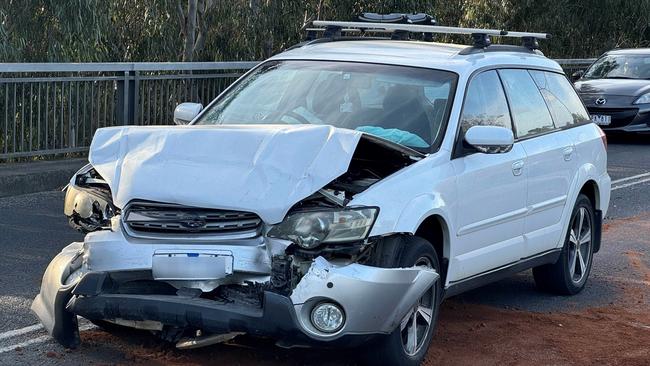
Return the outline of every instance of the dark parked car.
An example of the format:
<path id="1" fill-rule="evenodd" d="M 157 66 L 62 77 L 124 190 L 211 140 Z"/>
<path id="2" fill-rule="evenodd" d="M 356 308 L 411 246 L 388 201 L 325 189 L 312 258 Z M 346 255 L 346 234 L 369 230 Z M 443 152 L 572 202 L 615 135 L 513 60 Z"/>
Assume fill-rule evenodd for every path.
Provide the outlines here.
<path id="1" fill-rule="evenodd" d="M 643 49 L 623 49 L 609 51 L 602 56 L 585 71 L 574 74 L 575 86 L 590 114 L 593 121 L 607 132 L 639 132 L 650 133 L 650 48 Z"/>

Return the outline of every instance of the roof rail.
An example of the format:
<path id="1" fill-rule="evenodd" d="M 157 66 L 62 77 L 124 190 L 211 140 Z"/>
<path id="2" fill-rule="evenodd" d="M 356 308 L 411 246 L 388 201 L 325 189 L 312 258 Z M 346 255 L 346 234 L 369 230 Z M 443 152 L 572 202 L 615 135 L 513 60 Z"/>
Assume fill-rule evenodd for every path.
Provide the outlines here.
<path id="1" fill-rule="evenodd" d="M 399 39 L 403 39 L 403 33 L 420 33 L 429 34 L 433 33 L 442 34 L 463 34 L 472 35 L 474 42 L 474 47 L 481 48 L 487 47 L 491 44 L 490 37 L 493 36 L 502 37 L 521 38 L 524 46 L 530 49 L 539 49 L 537 39 L 549 39 L 552 35 L 545 33 L 521 32 L 514 32 L 502 30 L 454 27 L 431 25 L 427 25 L 396 23 L 383 23 L 339 21 L 325 21 L 317 20 L 312 22 L 313 28 L 307 28 L 312 33 L 318 31 L 325 31 L 325 37 L 340 36 L 341 32 L 380 33 L 385 33 L 400 34 Z"/>

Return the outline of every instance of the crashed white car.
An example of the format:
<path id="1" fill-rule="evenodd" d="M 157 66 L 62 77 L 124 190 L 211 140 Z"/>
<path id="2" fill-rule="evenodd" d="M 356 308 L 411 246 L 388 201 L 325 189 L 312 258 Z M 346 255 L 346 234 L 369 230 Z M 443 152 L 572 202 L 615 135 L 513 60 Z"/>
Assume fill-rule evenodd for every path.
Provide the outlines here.
<path id="1" fill-rule="evenodd" d="M 88 233 L 83 242 L 69 244 L 50 264 L 32 308 L 55 339 L 68 348 L 79 344 L 77 315 L 103 326 L 110 324 L 150 330 L 183 349 L 228 341 L 241 334 L 274 338 L 279 346 L 372 347 L 361 354 L 385 364 L 420 364 L 429 348 L 442 299 L 531 267 L 540 288 L 573 295 L 585 286 L 594 254 L 600 247 L 601 220 L 607 209 L 610 189 L 604 135 L 593 122 L 559 65 L 530 48 L 509 46 L 463 46 L 412 41 L 335 39 L 310 42 L 273 57 L 247 73 L 204 109 L 190 102 L 177 107 L 175 120 L 190 125 L 153 127 L 135 126 L 100 128 L 94 136 L 87 165 L 72 178 L 66 192 L 65 212 L 73 226 Z"/>

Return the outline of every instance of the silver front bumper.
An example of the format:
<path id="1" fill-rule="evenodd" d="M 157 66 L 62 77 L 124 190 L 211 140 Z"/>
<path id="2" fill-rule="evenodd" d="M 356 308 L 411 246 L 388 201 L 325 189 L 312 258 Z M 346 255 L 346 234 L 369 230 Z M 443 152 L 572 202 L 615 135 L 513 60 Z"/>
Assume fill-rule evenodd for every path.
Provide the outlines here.
<path id="1" fill-rule="evenodd" d="M 334 266 L 322 257 L 318 257 L 293 291 L 290 297 L 295 308 L 297 316 L 303 330 L 315 338 L 321 340 L 335 339 L 340 336 L 350 334 L 387 334 L 393 331 L 413 306 L 440 277 L 435 271 L 423 267 L 401 268 L 380 268 L 357 264 L 351 264 L 339 267 Z M 322 301 L 333 301 L 341 305 L 346 315 L 346 322 L 339 332 L 332 334 L 321 333 L 311 325 L 310 316 L 312 308 Z"/>
<path id="2" fill-rule="evenodd" d="M 356 264 L 332 264 L 320 256 L 311 265 L 308 271 L 300 280 L 289 297 L 297 329 L 313 340 L 322 341 L 332 341 L 346 335 L 382 334 L 390 333 L 418 300 L 440 278 L 435 271 L 421 267 L 388 269 Z M 259 242 L 237 243 L 226 245 L 205 245 L 137 243 L 128 242 L 119 232 L 102 231 L 89 234 L 84 243 L 74 243 L 64 249 L 50 264 L 44 275 L 40 293 L 34 301 L 32 308 L 47 330 L 61 343 L 69 348 L 79 341 L 75 314 L 67 312 L 66 307 L 73 296 L 72 292 L 79 279 L 90 272 L 103 272 L 108 274 L 132 271 L 152 270 L 155 255 L 161 251 L 190 252 L 194 253 L 216 251 L 232 253 L 233 260 L 232 273 L 223 278 L 188 280 L 201 271 L 187 264 L 187 280 L 164 280 L 174 286 L 210 289 L 223 284 L 241 284 L 248 282 L 268 283 L 271 274 L 270 253 L 283 246 L 278 243 L 274 243 L 265 238 L 255 238 Z M 318 331 L 311 325 L 310 314 L 313 306 L 323 301 L 337 302 L 344 310 L 346 317 L 345 325 L 335 334 L 326 334 Z"/>

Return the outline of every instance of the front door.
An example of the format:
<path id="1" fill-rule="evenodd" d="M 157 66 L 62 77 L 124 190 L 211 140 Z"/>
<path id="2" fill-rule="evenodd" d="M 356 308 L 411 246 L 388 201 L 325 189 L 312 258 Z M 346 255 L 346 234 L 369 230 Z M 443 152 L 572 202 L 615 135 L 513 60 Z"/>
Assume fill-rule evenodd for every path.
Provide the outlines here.
<path id="1" fill-rule="evenodd" d="M 457 177 L 458 192 L 455 225 L 456 244 L 450 248 L 453 273 L 449 273 L 449 282 L 455 282 L 517 261 L 522 257 L 524 244 L 523 234 L 526 211 L 526 177 L 528 171 L 525 152 L 521 144 L 515 144 L 512 150 L 506 153 L 494 154 L 484 154 L 463 147 L 461 142 L 456 145 L 456 158 L 452 161 Z M 473 78 L 469 85 L 463 108 L 459 141 L 470 127 L 477 125 L 493 125 L 512 128 L 507 102 L 497 72 L 492 70 L 481 73 Z"/>

